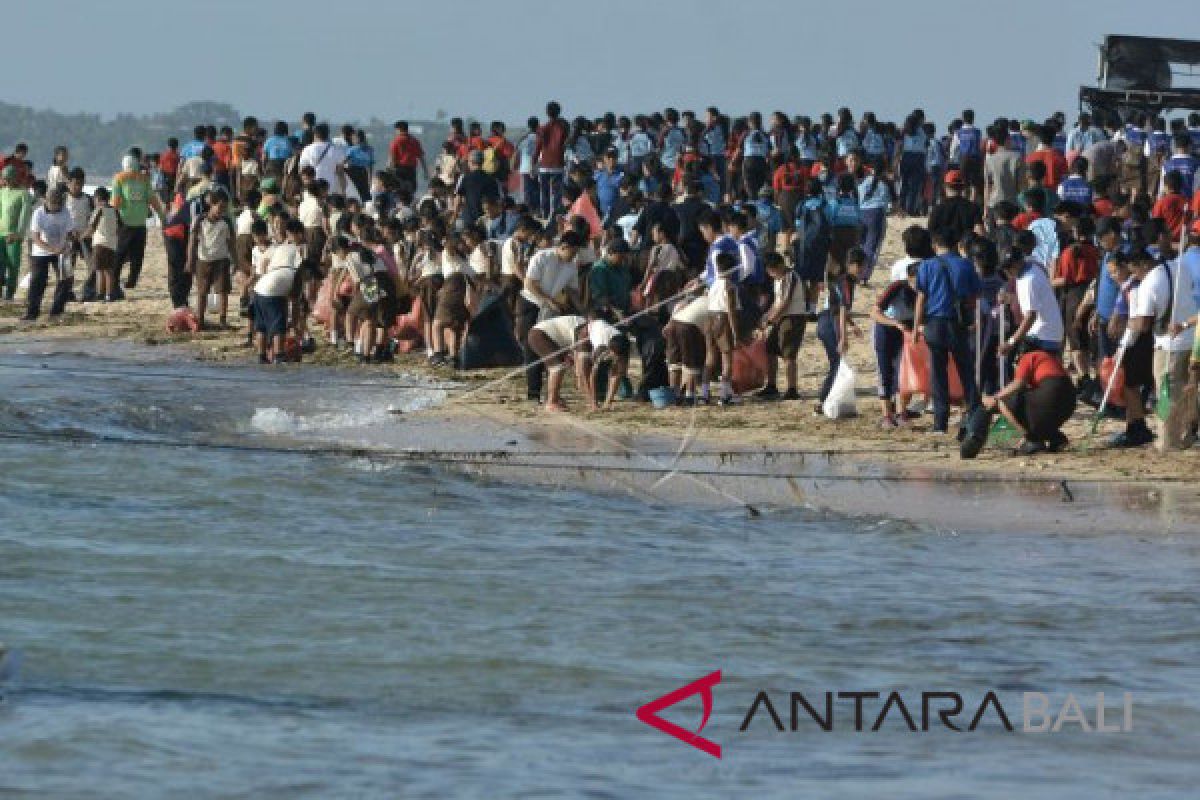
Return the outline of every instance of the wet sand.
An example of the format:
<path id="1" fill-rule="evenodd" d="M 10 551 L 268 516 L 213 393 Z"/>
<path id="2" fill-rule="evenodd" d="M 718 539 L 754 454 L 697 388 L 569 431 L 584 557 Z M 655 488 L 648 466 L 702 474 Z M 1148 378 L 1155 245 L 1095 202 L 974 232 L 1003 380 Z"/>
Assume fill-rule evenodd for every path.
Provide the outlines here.
<path id="1" fill-rule="evenodd" d="M 874 287 L 860 292 L 855 317 L 863 336 L 852 339 L 849 357 L 858 375 L 860 417 L 835 421 L 812 415 L 813 395 L 824 373 L 824 355 L 812 334 L 806 337 L 800 364 L 801 401 L 782 403 L 747 403 L 739 407 L 655 410 L 647 405 L 620 402 L 614 412 L 586 413 L 567 380 L 568 414 L 549 414 L 524 400 L 523 376 L 519 370 L 488 370 L 466 373 L 429 369 L 420 355 L 401 356 L 394 365 L 362 367 L 362 375 L 420 374 L 458 382 L 464 390 L 450 393 L 445 405 L 400 420 L 414 447 L 459 453 L 503 450 L 511 463 L 524 451 L 557 465 L 554 470 L 532 465 L 525 471 L 534 480 L 565 472 L 562 461 L 576 466 L 576 479 L 591 487 L 630 491 L 656 498 L 688 497 L 722 506 L 800 504 L 839 513 L 902 518 L 957 529 L 1027 527 L 1080 531 L 1125 528 L 1144 531 L 1200 530 L 1200 492 L 1195 481 L 1200 451 L 1162 454 L 1151 448 L 1123 452 L 1104 449 L 1105 436 L 1121 428 L 1119 422 L 1105 421 L 1090 446 L 1085 446 L 1092 410 L 1083 406 L 1065 430 L 1073 442 L 1067 453 L 1017 459 L 1007 451 L 989 446 L 974 462 L 961 462 L 953 437 L 930 437 L 928 415 L 906 430 L 881 431 L 874 396 L 874 360 L 869 341 L 870 323 L 865 314 L 891 263 L 901 254 L 899 235 L 906 223 L 892 218 Z M 166 334 L 165 258 L 158 236 L 152 231 L 141 284 L 125 303 L 73 305 L 58 323 L 18 324 L 23 305 L 0 305 L 0 345 L 39 353 L 74 347 L 69 340 L 103 350 L 105 341 L 123 341 L 141 352 L 148 348 L 168 358 L 192 358 L 211 363 L 245 364 L 251 360 L 239 331 L 214 331 L 188 336 Z M 350 367 L 353 360 L 323 345 L 307 363 Z M 486 457 L 461 466 L 487 473 Z"/>

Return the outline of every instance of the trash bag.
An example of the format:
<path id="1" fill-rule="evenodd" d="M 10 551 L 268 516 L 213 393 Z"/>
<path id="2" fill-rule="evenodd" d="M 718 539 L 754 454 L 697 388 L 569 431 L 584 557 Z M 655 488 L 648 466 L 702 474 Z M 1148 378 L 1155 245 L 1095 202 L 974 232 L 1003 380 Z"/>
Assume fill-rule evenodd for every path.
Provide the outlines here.
<path id="1" fill-rule="evenodd" d="M 901 394 L 921 394 L 928 398 L 932 398 L 932 379 L 930 367 L 930 352 L 927 344 L 923 341 L 918 344 L 910 333 L 905 333 L 900 369 L 899 389 Z M 961 403 L 964 397 L 964 392 L 954 359 L 948 358 L 949 403 Z"/>
<path id="2" fill-rule="evenodd" d="M 994 413 L 979 405 L 972 409 L 966 416 L 964 422 L 965 435 L 960 444 L 960 458 L 969 460 L 975 458 L 987 442 L 991 433 Z"/>
<path id="3" fill-rule="evenodd" d="M 196 333 L 200 328 L 198 320 L 193 310 L 188 307 L 181 307 L 175 309 L 168 315 L 166 323 L 166 329 L 168 333 Z"/>
<path id="4" fill-rule="evenodd" d="M 1107 407 L 1124 408 L 1124 367 L 1116 367 L 1116 377 L 1107 398 Z M 1113 375 L 1116 360 L 1114 356 L 1108 356 L 1101 361 L 1098 371 L 1101 387 L 1101 397 L 1108 388 L 1109 382 Z"/>
<path id="5" fill-rule="evenodd" d="M 823 413 L 830 419 L 837 419 L 857 415 L 855 391 L 855 374 L 846 359 L 842 359 L 830 391 L 823 404 Z"/>
<path id="6" fill-rule="evenodd" d="M 419 349 L 424 345 L 423 336 L 423 309 L 420 302 L 414 302 L 411 307 L 406 313 L 398 315 L 393 325 L 389 331 L 389 335 L 396 343 L 396 351 L 402 353 L 409 353 Z"/>
<path id="7" fill-rule="evenodd" d="M 523 364 L 523 352 L 514 335 L 513 322 L 502 296 L 498 294 L 491 294 L 483 299 L 477 312 L 470 321 L 465 340 L 460 352 L 459 362 L 462 369 L 476 369 L 492 367 L 513 367 Z"/>
<path id="8" fill-rule="evenodd" d="M 765 384 L 767 376 L 767 355 L 765 339 L 759 339 L 733 350 L 732 380 L 733 388 L 736 393 L 741 394 L 752 391 L 761 387 Z"/>

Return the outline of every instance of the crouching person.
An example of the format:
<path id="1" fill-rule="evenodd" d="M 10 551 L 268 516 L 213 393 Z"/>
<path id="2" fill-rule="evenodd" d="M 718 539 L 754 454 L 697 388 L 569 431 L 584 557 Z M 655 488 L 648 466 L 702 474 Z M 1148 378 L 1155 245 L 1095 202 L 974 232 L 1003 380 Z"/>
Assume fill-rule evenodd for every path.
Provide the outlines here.
<path id="1" fill-rule="evenodd" d="M 297 274 L 304 261 L 305 228 L 299 220 L 293 219 L 287 223 L 287 242 L 272 249 L 263 274 L 256 281 L 251 291 L 249 308 L 256 339 L 259 362 L 279 364 L 285 360 L 284 345 L 289 319 L 298 319 L 300 315 L 302 281 L 297 280 Z"/>
<path id="2" fill-rule="evenodd" d="M 1059 452 L 1067 446 L 1068 440 L 1061 430 L 1062 425 L 1073 415 L 1076 405 L 1076 388 L 1056 355 L 1036 349 L 1027 352 L 1020 358 L 1013 381 L 995 394 L 983 398 L 983 406 L 989 410 L 997 410 L 1007 418 L 1011 424 L 1022 432 L 1024 440 L 1017 450 L 1018 455 L 1030 455 L 1044 451 Z"/>
<path id="3" fill-rule="evenodd" d="M 600 314 L 592 313 L 584 330 L 581 352 L 576 361 L 576 378 L 581 392 L 587 397 L 589 411 L 612 410 L 619 386 L 627 376 L 630 353 L 630 342 L 627 336 Z M 597 383 L 607 366 L 607 381 L 603 387 L 597 387 Z M 596 393 L 599 388 L 604 388 L 602 407 Z"/>
<path id="4" fill-rule="evenodd" d="M 586 337 L 587 321 L 584 317 L 576 315 L 562 315 L 536 324 L 529 332 L 528 346 L 537 360 L 548 371 L 547 398 L 545 406 L 547 411 L 565 411 L 566 407 L 561 398 L 561 389 L 568 356 L 581 348 Z"/>

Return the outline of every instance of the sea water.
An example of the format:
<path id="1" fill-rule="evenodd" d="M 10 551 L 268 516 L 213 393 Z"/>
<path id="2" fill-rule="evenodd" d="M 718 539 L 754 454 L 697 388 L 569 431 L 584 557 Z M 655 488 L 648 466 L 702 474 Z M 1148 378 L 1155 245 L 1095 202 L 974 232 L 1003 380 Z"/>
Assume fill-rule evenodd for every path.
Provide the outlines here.
<path id="1" fill-rule="evenodd" d="M 8 353 L 0 372 L 0 576 L 0 794 L 41 797 L 995 797 L 1194 796 L 1200 748 L 1200 638 L 1196 584 L 1200 541 L 1185 535 L 1011 533 L 983 520 L 971 531 L 828 515 L 801 508 L 715 508 L 492 475 L 481 477 L 414 461 L 289 452 L 298 444 L 363 440 L 363 430 L 444 400 L 447 389 L 333 370 L 221 368 L 64 355 L 34 358 Z M 836 728 L 826 733 L 805 715 L 791 732 L 788 694 L 894 690 L 917 712 L 920 691 L 955 691 L 973 705 L 993 689 L 1016 717 L 1022 692 L 1110 698 L 1110 722 L 1125 692 L 1134 697 L 1133 731 L 1098 735 L 1069 724 L 1057 735 L 1010 734 L 990 715 L 976 732 L 910 731 L 893 715 L 879 731 L 856 730 L 840 703 Z M 637 721 L 637 707 L 719 668 L 713 715 L 702 733 L 724 749 L 719 760 Z M 784 733 L 761 714 L 739 731 L 752 700 L 762 690 L 777 703 Z M 703 715 L 697 695 L 663 715 L 693 731 Z"/>

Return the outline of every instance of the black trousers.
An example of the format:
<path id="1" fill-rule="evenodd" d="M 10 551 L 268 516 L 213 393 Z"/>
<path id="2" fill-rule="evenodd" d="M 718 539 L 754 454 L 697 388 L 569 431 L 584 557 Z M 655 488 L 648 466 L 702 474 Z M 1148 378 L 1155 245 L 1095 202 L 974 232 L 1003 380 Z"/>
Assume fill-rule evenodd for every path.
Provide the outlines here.
<path id="1" fill-rule="evenodd" d="M 189 307 L 189 299 L 193 281 L 193 276 L 185 271 L 186 263 L 186 239 L 180 239 L 168 236 L 164 238 L 167 261 L 167 278 L 168 288 L 173 308 Z"/>
<path id="2" fill-rule="evenodd" d="M 53 316 L 63 313 L 73 284 L 73 278 L 65 275 L 61 256 L 32 256 L 31 261 L 31 275 L 27 301 L 26 319 L 36 319 L 39 315 L 51 268 L 55 271 L 56 286 L 49 314 Z"/>
<path id="3" fill-rule="evenodd" d="M 120 230 L 118 241 L 116 283 L 120 284 L 120 275 L 123 265 L 127 263 L 130 265 L 126 288 L 134 288 L 138 281 L 142 269 L 146 244 L 147 230 L 145 226 L 137 227 L 124 226 Z"/>

